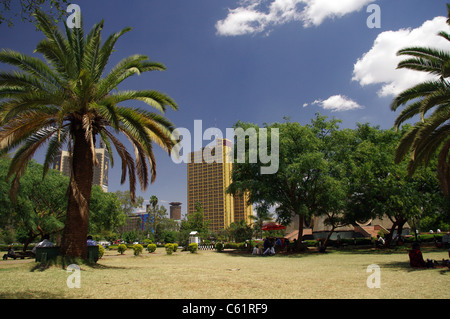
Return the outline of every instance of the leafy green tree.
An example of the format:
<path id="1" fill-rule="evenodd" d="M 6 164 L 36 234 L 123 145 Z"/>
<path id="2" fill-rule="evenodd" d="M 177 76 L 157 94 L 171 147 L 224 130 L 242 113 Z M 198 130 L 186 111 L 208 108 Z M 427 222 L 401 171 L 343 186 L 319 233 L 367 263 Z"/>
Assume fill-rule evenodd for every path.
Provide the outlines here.
<path id="1" fill-rule="evenodd" d="M 90 206 L 89 234 L 94 234 L 102 238 L 106 238 L 113 237 L 113 234 L 117 232 L 119 228 L 125 224 L 126 216 L 122 209 L 121 201 L 120 200 L 116 193 L 107 193 L 103 191 L 101 187 L 97 185 L 93 185 Z"/>
<path id="2" fill-rule="evenodd" d="M 198 201 L 195 205 L 195 210 L 193 214 L 187 214 L 186 219 L 181 222 L 180 231 L 180 241 L 183 245 L 187 245 L 189 240 L 189 233 L 193 231 L 197 231 L 201 238 L 208 238 L 209 232 L 209 221 L 205 220 L 203 208 Z"/>
<path id="3" fill-rule="evenodd" d="M 330 196 L 342 196 L 342 192 L 328 193 L 330 186 L 340 178 L 343 172 L 333 159 L 338 152 L 326 148 L 332 145 L 330 137 L 337 129 L 337 120 L 327 121 L 325 117 L 318 115 L 310 125 L 303 126 L 298 123 L 287 122 L 283 123 L 266 124 L 265 129 L 279 129 L 279 170 L 274 174 L 261 174 L 260 169 L 264 164 L 260 162 L 254 163 L 237 163 L 233 166 L 232 183 L 227 190 L 233 194 L 238 194 L 245 191 L 250 191 L 249 202 L 264 207 L 276 207 L 275 211 L 278 216 L 278 220 L 287 225 L 295 215 L 299 217 L 299 246 L 303 235 L 304 220 L 331 208 L 331 204 L 338 202 L 338 199 L 330 201 Z M 259 127 L 253 124 L 239 122 L 235 125 L 245 130 L 253 128 L 259 133 Z M 246 147 L 246 158 L 249 159 L 249 152 L 255 151 Z"/>
<path id="4" fill-rule="evenodd" d="M 442 209 L 442 195 L 433 165 L 426 168 L 418 168 L 414 176 L 409 175 L 407 169 L 407 160 L 395 165 L 394 158 L 394 150 L 402 136 L 408 130 L 407 126 L 404 131 L 384 130 L 366 125 L 358 125 L 357 134 L 359 143 L 352 156 L 354 163 L 353 171 L 350 181 L 350 197 L 348 209 L 348 215 L 354 219 L 362 221 L 370 218 L 379 217 L 383 218 L 387 216 L 393 223 L 387 238 L 387 245 L 389 245 L 395 230 L 400 234 L 406 222 L 419 218 L 423 213 L 434 214 Z"/>
<path id="5" fill-rule="evenodd" d="M 51 234 L 59 235 L 63 229 L 67 210 L 67 199 L 66 195 L 69 178 L 51 169 L 44 180 L 42 177 L 43 166 L 35 161 L 31 161 L 22 179 L 16 202 L 12 202 L 8 196 L 3 196 L 0 200 L 0 209 L 5 213 L 10 214 L 9 225 L 17 231 L 17 239 L 24 244 L 25 251 L 29 243 L 46 234 Z M 117 197 L 114 193 L 104 193 L 100 186 L 94 185 L 91 199 L 90 210 L 89 233 L 101 237 L 109 237 L 114 230 L 124 222 L 124 216 Z M 0 189 L 8 190 L 9 185 L 6 179 L 7 169 L 1 171 L 1 167 L 8 168 L 10 159 L 0 159 Z M 2 223 L 0 228 L 4 228 L 6 224 Z"/>
<path id="6" fill-rule="evenodd" d="M 251 217 L 253 220 L 253 229 L 254 233 L 257 238 L 262 238 L 262 231 L 263 233 L 262 227 L 265 221 L 273 221 L 274 217 L 272 213 L 270 212 L 268 207 L 264 206 L 257 206 L 256 209 L 256 215 L 252 215 Z"/>
<path id="7" fill-rule="evenodd" d="M 404 122 L 420 114 L 420 120 L 402 137 L 396 150 L 395 163 L 400 163 L 406 155 L 410 153 L 408 172 L 412 175 L 421 164 L 428 164 L 435 154 L 438 153 L 437 173 L 443 194 L 450 198 L 450 108 L 450 84 L 448 80 L 450 73 L 450 55 L 449 51 L 423 47 L 412 47 L 399 50 L 398 55 L 405 55 L 410 57 L 400 62 L 397 68 L 404 68 L 432 74 L 438 76 L 438 79 L 421 83 L 400 93 L 392 102 L 391 107 L 395 112 L 399 107 L 405 106 L 395 121 L 395 127 L 399 128 Z M 450 42 L 450 35 L 442 30 L 438 35 Z M 449 18 L 447 22 L 450 26 L 450 4 L 446 4 Z M 428 114 L 433 110 L 432 115 Z"/>
<path id="8" fill-rule="evenodd" d="M 32 21 L 32 14 L 38 10 L 43 10 L 45 5 L 47 12 L 50 11 L 50 15 L 55 19 L 59 19 L 66 15 L 66 8 L 69 3 L 68 0 L 25 0 L 13 1 L 17 4 L 19 2 L 20 12 L 11 12 L 11 4 L 12 0 L 2 0 L 0 3 L 0 24 L 7 23 L 9 27 L 12 27 L 14 23 L 13 24 L 14 17 L 20 15 L 22 21 Z"/>
<path id="9" fill-rule="evenodd" d="M 0 72 L 0 155 L 17 148 L 8 171 L 8 177 L 12 177 L 11 197 L 16 197 L 20 180 L 36 150 L 44 144 L 48 144 L 44 165 L 44 175 L 63 146 L 67 144 L 71 155 L 71 175 L 68 191 L 68 208 L 60 251 L 63 255 L 87 258 L 86 239 L 89 221 L 89 206 L 91 195 L 94 165 L 98 165 L 94 150 L 96 139 L 101 139 L 109 152 L 113 164 L 111 144 L 115 148 L 122 161 L 121 183 L 125 182 L 128 173 L 131 198 L 135 200 L 136 175 L 142 189 L 146 189 L 150 178 L 152 183 L 156 177 L 155 158 L 153 152 L 154 142 L 170 153 L 175 142 L 172 132 L 175 126 L 162 115 L 139 108 L 132 108 L 120 105 L 132 101 L 141 101 L 163 113 L 167 107 L 177 110 L 177 104 L 169 97 L 154 90 L 126 91 L 116 91 L 118 85 L 131 76 L 165 68 L 162 64 L 149 61 L 146 55 L 133 55 L 122 60 L 106 74 L 106 66 L 117 40 L 131 28 L 126 28 L 108 37 L 102 45 L 101 40 L 103 21 L 95 25 L 85 37 L 83 28 L 70 28 L 65 25 L 65 33 L 61 32 L 47 15 L 38 11 L 36 27 L 44 33 L 45 38 L 39 42 L 35 51 L 43 55 L 46 61 L 10 50 L 0 50 L 0 61 L 19 68 L 22 72 Z M 129 154 L 125 146 L 113 133 L 121 133 L 132 143 L 136 156 L 136 160 Z"/>
<path id="10" fill-rule="evenodd" d="M 67 177 L 61 175 L 55 171 L 50 172 L 45 180 L 42 179 L 43 166 L 34 161 L 31 161 L 23 177 L 21 186 L 18 192 L 17 200 L 13 203 L 7 195 L 9 184 L 6 178 L 7 168 L 10 164 L 10 159 L 0 159 L 0 166 L 5 169 L 0 169 L 0 188 L 6 191 L 0 199 L 0 206 L 2 211 L 2 215 L 6 215 L 8 222 L 6 224 L 15 229 L 17 239 L 24 244 L 24 250 L 26 250 L 29 243 L 46 234 L 57 234 L 63 229 L 67 206 L 66 192 L 69 181 Z M 2 223 L 1 228 L 6 225 Z"/>
<path id="11" fill-rule="evenodd" d="M 149 216 L 148 221 L 149 226 L 148 224 L 149 229 L 154 235 L 156 240 L 158 240 L 162 239 L 161 233 L 163 229 L 159 227 L 162 220 L 166 218 L 167 214 L 167 209 L 163 206 L 159 206 L 158 203 L 158 198 L 154 195 L 152 195 L 149 201 L 151 203 L 147 212 Z"/>
<path id="12" fill-rule="evenodd" d="M 253 230 L 243 219 L 242 220 L 236 221 L 230 224 L 230 225 L 227 229 L 227 231 L 231 238 L 236 242 L 244 242 L 251 239 L 252 238 Z"/>
<path id="13" fill-rule="evenodd" d="M 123 191 L 118 190 L 115 193 L 119 200 L 122 208 L 122 210 L 127 216 L 132 215 L 135 209 L 141 207 L 143 203 L 144 199 L 140 196 L 136 197 L 133 201 L 129 190 Z"/>

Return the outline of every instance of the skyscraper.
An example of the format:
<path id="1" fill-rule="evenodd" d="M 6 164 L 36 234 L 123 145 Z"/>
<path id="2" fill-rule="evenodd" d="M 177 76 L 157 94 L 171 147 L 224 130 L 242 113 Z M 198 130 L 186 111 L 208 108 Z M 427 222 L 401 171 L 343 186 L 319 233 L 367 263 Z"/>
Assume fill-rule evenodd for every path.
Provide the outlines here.
<path id="1" fill-rule="evenodd" d="M 94 166 L 93 185 L 100 185 L 105 193 L 108 191 L 108 182 L 109 160 L 109 156 L 107 151 L 105 147 L 95 148 L 96 157 L 97 155 L 98 165 Z M 69 151 L 61 151 L 61 155 L 56 158 L 53 165 L 53 169 L 55 169 L 61 172 L 65 175 L 70 177 L 71 173 L 70 156 Z"/>
<path id="2" fill-rule="evenodd" d="M 226 190 L 231 183 L 232 173 L 232 163 L 230 157 L 232 145 L 230 140 L 224 139 L 216 139 L 216 145 L 213 147 L 207 147 L 195 152 L 189 153 L 190 161 L 187 166 L 188 192 L 188 214 L 194 213 L 196 203 L 199 202 L 202 206 L 205 219 L 209 221 L 209 227 L 211 231 L 218 231 L 228 227 L 232 222 L 243 219 L 248 223 L 252 222 L 250 217 L 253 213 L 252 206 L 247 204 L 244 198 L 231 195 L 226 193 Z"/>

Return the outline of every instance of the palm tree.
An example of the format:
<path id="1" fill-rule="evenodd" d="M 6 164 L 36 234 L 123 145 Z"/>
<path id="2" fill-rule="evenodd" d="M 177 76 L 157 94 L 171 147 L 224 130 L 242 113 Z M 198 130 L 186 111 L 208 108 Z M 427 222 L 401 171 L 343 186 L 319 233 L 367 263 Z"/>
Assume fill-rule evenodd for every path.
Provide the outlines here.
<path id="1" fill-rule="evenodd" d="M 401 124 L 415 116 L 420 115 L 421 120 L 411 127 L 399 142 L 395 158 L 396 163 L 400 163 L 405 156 L 409 152 L 411 156 L 408 166 L 408 173 L 413 174 L 417 167 L 422 164 L 428 164 L 432 157 L 438 152 L 438 161 L 437 170 L 441 188 L 445 196 L 450 196 L 450 107 L 450 83 L 447 79 L 450 75 L 450 52 L 431 48 L 417 47 L 401 49 L 397 55 L 407 55 L 412 57 L 399 62 L 398 68 L 403 68 L 425 72 L 439 76 L 436 80 L 421 83 L 400 93 L 392 102 L 391 109 L 395 111 L 401 106 L 406 105 L 395 121 L 395 127 L 399 128 Z M 450 35 L 442 31 L 438 35 L 450 42 Z M 447 5 L 448 17 L 447 24 L 450 24 L 450 5 Z M 433 113 L 427 117 L 426 116 L 433 108 Z"/>
<path id="2" fill-rule="evenodd" d="M 269 221 L 273 221 L 273 214 L 269 211 L 268 207 L 264 205 L 261 205 L 256 207 L 256 215 L 249 216 L 254 220 L 253 224 L 255 235 L 260 238 L 262 238 L 262 232 L 263 234 L 262 228 L 264 224 L 264 222 Z"/>
<path id="3" fill-rule="evenodd" d="M 151 217 L 153 218 L 151 218 L 153 226 L 153 233 L 157 234 L 156 233 L 157 219 L 157 208 L 158 200 L 157 196 L 153 195 L 150 198 L 149 202 L 151 206 L 148 212 Z"/>
<path id="4" fill-rule="evenodd" d="M 156 206 L 158 203 L 158 198 L 154 195 L 151 196 L 149 201 L 152 207 L 152 208 L 156 208 Z"/>
<path id="5" fill-rule="evenodd" d="M 21 178 L 29 162 L 39 147 L 47 145 L 44 166 L 44 176 L 57 155 L 65 144 L 73 155 L 71 159 L 72 170 L 68 190 L 68 209 L 60 252 L 64 255 L 85 258 L 87 252 L 86 241 L 89 217 L 89 209 L 94 165 L 98 164 L 94 148 L 98 138 L 105 144 L 114 165 L 112 144 L 122 160 L 121 184 L 125 182 L 128 173 L 131 197 L 135 199 L 136 174 L 143 190 L 147 187 L 149 179 L 153 182 L 156 176 L 155 158 L 153 152 L 153 141 L 169 153 L 176 142 L 172 134 L 174 125 L 163 116 L 167 107 L 177 110 L 177 104 L 169 97 L 154 90 L 118 91 L 117 86 L 130 76 L 154 70 L 166 70 L 163 64 L 149 61 L 146 55 L 134 55 L 123 59 L 107 73 L 105 69 L 117 39 L 131 29 L 126 28 L 109 36 L 102 45 L 101 36 L 103 21 L 93 26 L 92 30 L 84 37 L 83 28 L 69 29 L 66 24 L 64 35 L 45 13 L 36 12 L 36 27 L 44 33 L 45 38 L 38 43 L 35 52 L 43 54 L 45 61 L 10 50 L 0 50 L 0 61 L 19 68 L 22 72 L 0 72 L 0 155 L 18 147 L 9 167 L 8 177 L 13 177 L 10 195 L 15 199 Z M 144 102 L 159 111 L 163 115 L 140 108 L 133 108 L 119 105 L 133 100 Z M 121 133 L 130 141 L 135 153 L 135 161 L 125 146 L 114 133 Z"/>

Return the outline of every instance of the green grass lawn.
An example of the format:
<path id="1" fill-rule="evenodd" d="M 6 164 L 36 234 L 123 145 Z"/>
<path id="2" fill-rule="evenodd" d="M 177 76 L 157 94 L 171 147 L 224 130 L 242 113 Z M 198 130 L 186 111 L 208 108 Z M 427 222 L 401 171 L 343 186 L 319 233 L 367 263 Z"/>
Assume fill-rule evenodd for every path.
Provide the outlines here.
<path id="1" fill-rule="evenodd" d="M 60 267 L 54 266 L 45 269 L 37 268 L 34 260 L 0 261 L 0 298 L 124 298 L 137 299 L 141 298 L 212 299 L 238 299 L 343 298 L 450 298 L 448 287 L 450 282 L 450 269 L 444 268 L 414 270 L 409 267 L 407 251 L 331 251 L 325 254 L 313 252 L 295 255 L 278 255 L 271 257 L 263 257 L 240 253 L 218 253 L 214 251 L 200 251 L 196 254 L 185 252 L 178 252 L 167 256 L 163 248 L 158 248 L 155 253 L 144 252 L 141 256 L 134 256 L 130 249 L 123 256 L 114 251 L 106 251 L 105 256 L 93 267 L 81 264 L 81 288 L 67 288 L 67 279 L 70 273 Z M 372 264 L 377 264 L 380 268 L 380 288 L 368 288 L 366 283 L 369 275 L 366 268 Z M 448 257 L 447 250 L 423 249 L 424 257 L 439 260 Z"/>

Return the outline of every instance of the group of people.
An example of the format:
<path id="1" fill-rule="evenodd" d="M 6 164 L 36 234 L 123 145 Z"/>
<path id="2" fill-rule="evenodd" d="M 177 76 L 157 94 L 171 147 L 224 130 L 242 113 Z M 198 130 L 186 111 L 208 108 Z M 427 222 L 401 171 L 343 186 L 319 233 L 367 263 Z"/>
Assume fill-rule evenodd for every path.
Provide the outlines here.
<path id="1" fill-rule="evenodd" d="M 42 236 L 42 241 L 36 244 L 31 251 L 31 253 L 34 257 L 36 254 L 36 249 L 40 247 L 55 247 L 54 243 L 50 241 L 50 235 L 46 234 Z M 12 258 L 15 259 L 20 257 L 14 250 L 11 244 L 8 249 L 8 253 L 3 256 L 4 261 L 8 258 Z M 89 235 L 87 238 L 87 246 L 96 246 L 98 245 L 96 241 Z"/>
<path id="2" fill-rule="evenodd" d="M 270 237 L 266 237 L 263 244 L 263 249 L 258 246 L 254 247 L 253 252 L 251 252 L 255 255 L 272 256 L 274 255 L 285 248 L 289 246 L 289 240 L 286 238 L 282 238 L 280 237 L 276 238 Z"/>
<path id="3" fill-rule="evenodd" d="M 419 243 L 415 242 L 414 244 L 413 242 L 412 248 L 409 252 L 410 266 L 413 268 L 427 268 L 446 267 L 450 268 L 450 248 L 449 251 L 449 259 L 442 259 L 441 265 L 437 260 L 428 259 L 425 261 L 422 254 Z"/>

